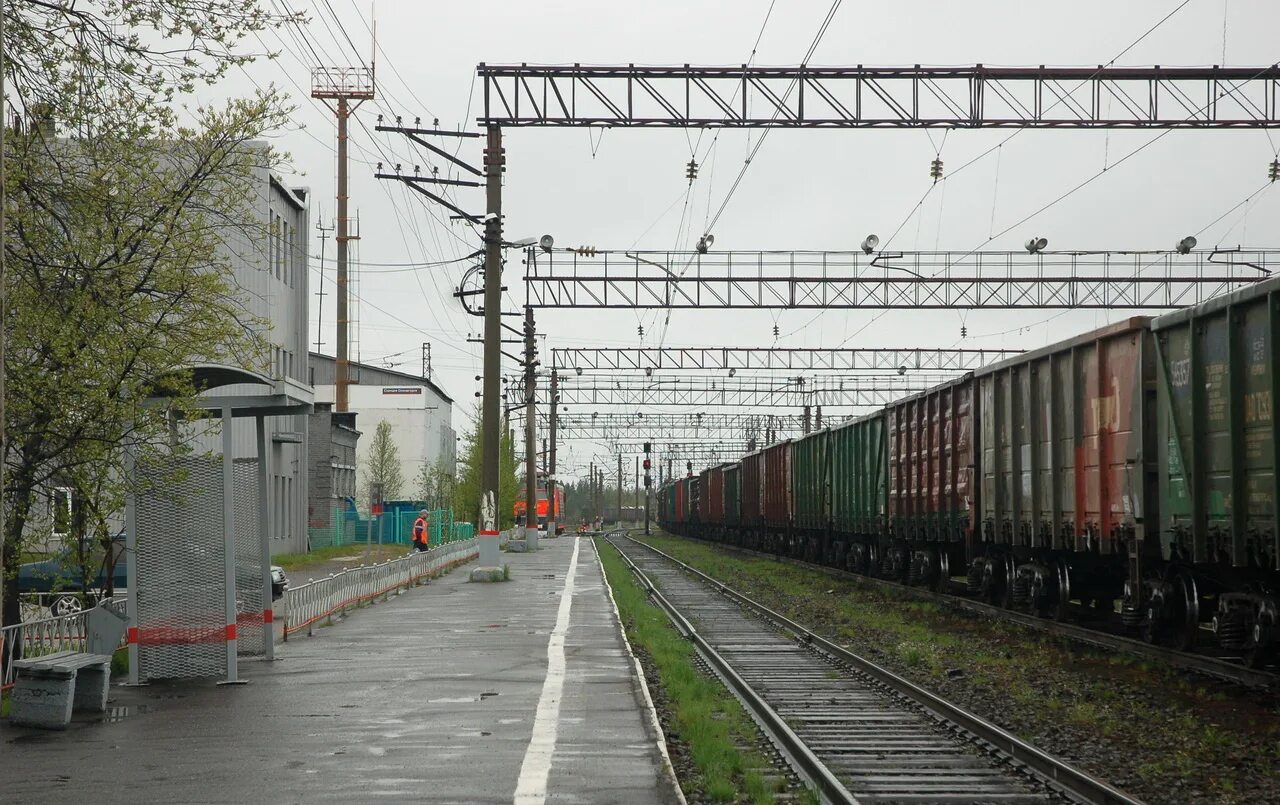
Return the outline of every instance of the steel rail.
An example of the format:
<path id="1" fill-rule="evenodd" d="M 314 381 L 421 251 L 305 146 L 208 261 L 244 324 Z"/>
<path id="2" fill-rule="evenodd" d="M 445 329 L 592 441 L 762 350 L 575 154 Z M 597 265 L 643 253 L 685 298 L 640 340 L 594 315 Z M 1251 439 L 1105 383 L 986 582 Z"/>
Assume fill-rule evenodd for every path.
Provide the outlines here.
<path id="1" fill-rule="evenodd" d="M 709 585 L 740 605 L 753 610 L 792 634 L 800 641 L 870 676 L 892 690 L 916 703 L 936 718 L 951 723 L 1027 768 L 1042 780 L 1084 801 L 1109 805 L 1134 805 L 1140 802 L 1104 782 L 1045 752 L 978 716 L 940 697 L 883 667 L 823 637 L 689 565 L 652 546 L 628 536 L 628 540 L 653 552 Z"/>
<path id="2" fill-rule="evenodd" d="M 819 571 L 834 578 L 869 583 L 881 588 L 905 593 L 917 598 L 953 608 L 1001 619 L 1083 644 L 1166 663 L 1171 666 L 1247 687 L 1265 689 L 1280 688 L 1280 674 L 1264 670 L 1251 668 L 1230 660 L 1170 648 L 1084 626 L 1039 618 L 1028 613 L 1008 609 L 954 594 L 924 589 L 803 560 L 738 546 L 686 537 L 681 537 L 736 553 L 754 556 Z"/>
<path id="3" fill-rule="evenodd" d="M 697 631 L 693 626 L 624 552 L 618 551 L 620 555 L 640 581 L 646 592 L 666 613 L 679 633 L 693 642 L 699 651 L 738 697 L 752 712 L 757 722 L 786 756 L 798 773 L 820 792 L 825 802 L 856 804 L 857 800 L 831 771 L 795 733 L 778 714 Z M 625 531 L 622 536 L 635 542 Z"/>

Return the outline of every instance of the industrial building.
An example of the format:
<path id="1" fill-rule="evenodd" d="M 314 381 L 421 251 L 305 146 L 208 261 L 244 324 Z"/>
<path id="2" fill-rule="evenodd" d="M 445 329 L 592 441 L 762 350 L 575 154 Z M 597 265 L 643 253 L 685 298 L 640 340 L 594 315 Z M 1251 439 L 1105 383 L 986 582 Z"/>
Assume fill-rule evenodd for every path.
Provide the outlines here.
<path id="1" fill-rule="evenodd" d="M 374 433 L 381 421 L 390 423 L 398 451 L 404 483 L 403 496 L 412 496 L 416 479 L 422 466 L 434 466 L 440 461 L 451 475 L 456 469 L 457 434 L 452 427 L 452 399 L 429 378 L 352 361 L 350 365 L 349 410 L 355 414 L 362 437 L 357 444 L 357 465 L 363 468 Z M 317 406 L 335 401 L 336 362 L 334 357 L 312 352 L 309 356 L 311 381 Z"/>

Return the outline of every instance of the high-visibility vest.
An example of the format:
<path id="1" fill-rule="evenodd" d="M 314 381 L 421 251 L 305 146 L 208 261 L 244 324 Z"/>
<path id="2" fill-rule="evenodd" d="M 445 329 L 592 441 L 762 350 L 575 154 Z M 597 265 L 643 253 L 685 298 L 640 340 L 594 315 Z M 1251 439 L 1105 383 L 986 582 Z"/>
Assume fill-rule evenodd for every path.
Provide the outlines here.
<path id="1" fill-rule="evenodd" d="M 425 542 L 429 539 L 427 531 L 427 523 L 426 519 L 420 516 L 415 521 L 413 527 L 413 542 Z"/>

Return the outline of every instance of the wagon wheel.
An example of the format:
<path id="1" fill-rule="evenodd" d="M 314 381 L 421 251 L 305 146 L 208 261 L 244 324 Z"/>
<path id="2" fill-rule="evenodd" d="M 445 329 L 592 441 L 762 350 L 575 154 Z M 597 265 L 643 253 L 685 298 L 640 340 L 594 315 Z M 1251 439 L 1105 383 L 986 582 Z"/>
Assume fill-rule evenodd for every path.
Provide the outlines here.
<path id="1" fill-rule="evenodd" d="M 1069 619 L 1070 615 L 1071 585 L 1071 578 L 1069 565 L 1064 561 L 1056 562 L 1057 582 L 1058 580 L 1056 601 L 1052 613 L 1055 620 L 1062 621 Z"/>
<path id="2" fill-rule="evenodd" d="M 944 593 L 948 590 L 950 583 L 949 553 L 945 550 L 939 550 L 936 554 L 938 561 L 938 572 L 932 588 L 937 592 Z"/>
<path id="3" fill-rule="evenodd" d="M 81 600 L 77 596 L 71 595 L 60 595 L 54 602 L 49 609 L 54 616 L 62 616 L 74 614 L 81 611 L 83 607 Z"/>
<path id="4" fill-rule="evenodd" d="M 1016 562 L 1012 556 L 1005 556 L 1000 560 L 1000 564 L 997 570 L 1003 578 L 1003 587 L 1000 598 L 1001 605 L 1007 609 L 1015 609 L 1014 592 L 1014 586 L 1017 569 Z"/>
<path id="5" fill-rule="evenodd" d="M 1189 651 L 1194 647 L 1199 629 L 1199 606 L 1198 589 L 1191 571 L 1182 571 L 1177 574 L 1174 580 L 1174 614 L 1180 616 L 1180 622 L 1176 621 L 1172 624 L 1171 636 L 1173 647 L 1183 651 Z"/>

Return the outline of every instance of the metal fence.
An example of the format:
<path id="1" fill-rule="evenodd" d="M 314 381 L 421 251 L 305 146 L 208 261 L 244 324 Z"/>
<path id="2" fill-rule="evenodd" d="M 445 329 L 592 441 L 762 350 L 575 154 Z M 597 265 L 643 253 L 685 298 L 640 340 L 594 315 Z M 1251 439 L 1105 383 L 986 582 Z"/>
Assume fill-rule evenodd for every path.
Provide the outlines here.
<path id="1" fill-rule="evenodd" d="M 457 565 L 475 558 L 478 554 L 478 543 L 471 538 L 444 543 L 429 550 L 376 564 L 345 569 L 330 576 L 287 589 L 281 604 L 285 638 L 304 630 L 310 635 L 315 624 L 321 621 L 332 621 L 333 616 L 354 607 L 388 597 L 398 590 L 415 586 L 425 578 L 442 574 Z"/>
<path id="2" fill-rule="evenodd" d="M 85 651 L 88 634 L 88 616 L 91 609 L 65 615 L 28 621 L 0 628 L 0 665 L 4 669 L 0 681 L 0 690 L 8 690 L 14 683 L 13 660 L 36 657 L 63 651 Z M 125 602 L 106 599 L 102 604 L 123 613 Z M 123 637 L 118 648 L 127 647 Z"/>
<path id="3" fill-rule="evenodd" d="M 412 541 L 412 528 L 420 510 L 397 509 L 377 516 L 363 517 L 351 509 L 335 508 L 327 526 L 308 528 L 309 549 L 358 544 L 396 544 L 409 545 Z M 455 512 L 451 509 L 429 510 L 428 522 L 431 547 L 474 537 L 474 524 L 455 521 Z"/>

